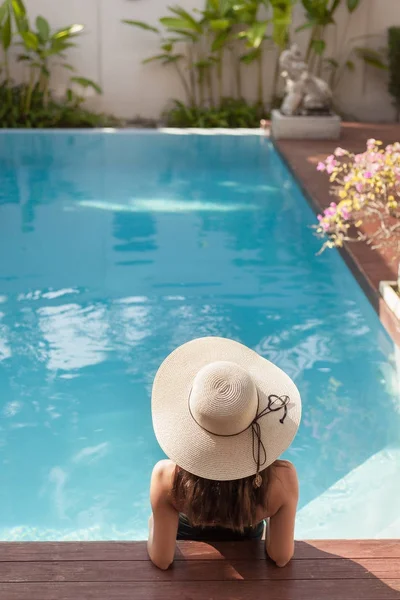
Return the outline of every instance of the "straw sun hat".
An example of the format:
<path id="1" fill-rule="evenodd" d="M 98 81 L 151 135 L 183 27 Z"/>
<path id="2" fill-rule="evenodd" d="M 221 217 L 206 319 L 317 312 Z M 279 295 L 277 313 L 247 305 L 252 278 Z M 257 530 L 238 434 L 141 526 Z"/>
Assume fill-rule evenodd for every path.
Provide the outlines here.
<path id="1" fill-rule="evenodd" d="M 298 389 L 286 373 L 254 351 L 235 341 L 217 337 L 204 337 L 186 343 L 175 350 L 164 360 L 155 377 L 152 394 L 152 411 L 154 431 L 158 441 L 167 456 L 183 469 L 202 478 L 216 480 L 233 480 L 255 475 L 254 486 L 262 485 L 259 472 L 274 462 L 291 444 L 299 426 L 301 415 L 301 399 Z"/>

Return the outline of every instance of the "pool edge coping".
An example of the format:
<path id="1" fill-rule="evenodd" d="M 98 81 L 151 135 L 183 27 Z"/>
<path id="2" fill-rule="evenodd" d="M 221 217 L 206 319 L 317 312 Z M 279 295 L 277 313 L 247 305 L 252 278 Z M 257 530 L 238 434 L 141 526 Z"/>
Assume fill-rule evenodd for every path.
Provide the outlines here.
<path id="1" fill-rule="evenodd" d="M 71 134 L 89 135 L 94 133 L 97 134 L 116 134 L 120 135 L 135 134 L 141 134 L 152 135 L 156 134 L 183 135 L 198 135 L 209 136 L 216 135 L 239 136 L 269 137 L 263 128 L 172 128 L 166 127 L 148 128 L 128 127 L 118 128 L 107 127 L 103 128 L 8 128 L 0 129 L 0 138 L 2 133 L 29 134 Z"/>

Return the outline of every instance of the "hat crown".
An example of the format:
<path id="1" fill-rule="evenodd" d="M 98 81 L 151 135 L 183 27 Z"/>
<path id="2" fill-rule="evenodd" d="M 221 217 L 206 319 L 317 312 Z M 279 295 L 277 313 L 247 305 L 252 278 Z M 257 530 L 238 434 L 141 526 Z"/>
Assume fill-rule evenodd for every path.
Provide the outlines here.
<path id="1" fill-rule="evenodd" d="M 192 416 L 201 427 L 212 434 L 224 436 L 235 435 L 247 429 L 257 415 L 258 405 L 258 395 L 256 385 L 248 372 L 235 363 L 226 361 L 217 361 L 204 366 L 197 374 L 194 379 L 189 401 Z"/>

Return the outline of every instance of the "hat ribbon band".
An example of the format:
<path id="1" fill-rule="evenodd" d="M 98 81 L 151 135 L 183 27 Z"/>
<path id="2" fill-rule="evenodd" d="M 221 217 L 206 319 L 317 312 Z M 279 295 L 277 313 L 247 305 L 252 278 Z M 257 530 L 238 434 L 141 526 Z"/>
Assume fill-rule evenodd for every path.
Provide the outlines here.
<path id="1" fill-rule="evenodd" d="M 253 457 L 257 468 L 255 477 L 253 481 L 254 487 L 259 488 L 262 484 L 262 478 L 260 474 L 260 469 L 265 463 L 267 459 L 267 455 L 266 450 L 261 438 L 261 428 L 259 420 L 269 414 L 283 409 L 283 416 L 278 420 L 283 425 L 288 411 L 288 405 L 290 401 L 289 396 L 285 395 L 279 396 L 271 393 L 268 397 L 268 405 L 259 413 L 259 395 L 257 389 L 257 412 L 255 417 L 251 423 L 243 430 L 233 434 L 218 434 L 208 430 L 199 423 L 195 418 L 191 410 L 190 401 L 191 392 L 190 390 L 188 405 L 190 415 L 200 428 L 212 435 L 219 437 L 232 437 L 240 435 L 246 431 L 251 427 L 252 433 L 252 445 Z"/>

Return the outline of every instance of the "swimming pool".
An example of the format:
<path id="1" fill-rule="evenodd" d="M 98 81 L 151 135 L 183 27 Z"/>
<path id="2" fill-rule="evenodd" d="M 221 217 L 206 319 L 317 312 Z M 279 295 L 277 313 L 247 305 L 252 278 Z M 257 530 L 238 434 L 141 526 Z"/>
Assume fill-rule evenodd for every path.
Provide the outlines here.
<path id="1" fill-rule="evenodd" d="M 298 467 L 301 487 L 297 537 L 400 537 L 400 409 L 395 350 L 369 303 L 336 251 L 316 256 L 320 243 L 309 228 L 315 218 L 301 192 L 269 142 L 258 136 L 196 135 L 149 133 L 4 132 L 0 134 L 0 473 L 0 540 L 58 539 L 143 539 L 147 534 L 149 478 L 153 464 L 163 456 L 152 433 L 150 409 L 151 381 L 160 362 L 174 347 L 196 336 L 221 335 L 240 340 L 284 368 L 295 380 L 303 396 L 304 415 L 300 432 L 287 455 Z"/>

